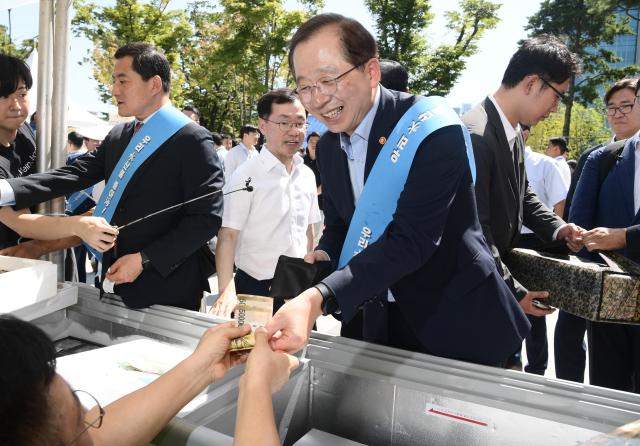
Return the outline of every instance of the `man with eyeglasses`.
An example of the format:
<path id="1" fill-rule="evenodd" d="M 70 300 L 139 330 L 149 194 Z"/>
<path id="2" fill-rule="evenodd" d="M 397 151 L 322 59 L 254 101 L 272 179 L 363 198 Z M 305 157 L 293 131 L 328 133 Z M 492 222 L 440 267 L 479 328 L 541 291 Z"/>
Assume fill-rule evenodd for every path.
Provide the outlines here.
<path id="1" fill-rule="evenodd" d="M 606 92 L 604 96 L 604 112 L 613 134 L 612 139 L 588 149 L 581 154 L 567 195 L 564 218 L 573 221 L 570 216 L 570 210 L 577 211 L 572 205 L 577 185 L 589 156 L 593 152 L 617 141 L 623 141 L 632 136 L 640 129 L 640 109 L 637 105 L 636 94 L 637 79 L 627 78 L 616 82 Z M 584 382 L 584 373 L 586 365 L 586 347 L 584 340 L 586 329 L 586 320 L 572 314 L 560 310 L 554 333 L 554 349 L 556 376 L 562 379 L 580 382 Z"/>
<path id="2" fill-rule="evenodd" d="M 310 262 L 330 259 L 335 269 L 327 278 L 286 303 L 274 316 L 267 326 L 275 350 L 295 351 L 305 344 L 316 318 L 323 314 L 339 314 L 343 323 L 342 334 L 393 347 L 497 366 L 520 344 L 530 325 L 497 271 L 479 225 L 473 190 L 473 154 L 461 120 L 442 98 L 425 98 L 387 89 L 380 85 L 381 74 L 376 40 L 358 21 L 336 14 L 321 14 L 310 19 L 297 30 L 290 43 L 289 61 L 303 106 L 328 127 L 318 143 L 317 157 L 323 186 L 325 229 L 316 250 L 304 258 Z"/>
<path id="3" fill-rule="evenodd" d="M 191 355 L 148 385 L 117 400 L 103 408 L 92 394 L 81 390 L 72 390 L 68 383 L 56 372 L 56 352 L 53 343 L 39 327 L 8 315 L 0 315 L 0 361 L 3 365 L 0 371 L 0 444 L 10 446 L 52 445 L 61 446 L 80 446 L 98 444 L 108 446 L 140 446 L 148 444 L 182 408 L 210 385 L 223 377 L 230 368 L 246 361 L 245 372 L 240 381 L 234 445 L 279 444 L 277 429 L 274 422 L 271 395 L 276 392 L 287 382 L 290 372 L 298 366 L 297 358 L 270 349 L 264 328 L 256 329 L 256 346 L 248 356 L 228 351 L 230 340 L 246 334 L 249 327 L 237 327 L 230 323 L 209 328 L 202 336 L 198 345 Z"/>
<path id="4" fill-rule="evenodd" d="M 636 262 L 640 262 L 640 110 L 638 105 L 639 81 L 635 79 L 622 81 L 613 86 L 616 90 L 606 96 L 606 111 L 608 119 L 617 139 L 628 138 L 619 149 L 610 154 L 607 147 L 598 148 L 589 154 L 577 185 L 571 206 L 569 219 L 589 230 L 583 234 L 584 247 L 589 251 L 601 250 L 605 251 L 614 250 Z M 591 384 L 626 391 L 640 393 L 640 326 L 585 321 L 589 343 L 589 375 Z M 577 321 L 574 325 L 574 353 L 579 336 L 584 336 Z M 605 172 L 600 166 L 613 156 Z"/>
<path id="5" fill-rule="evenodd" d="M 291 89 L 283 88 L 266 93 L 258 102 L 259 127 L 266 140 L 265 146 L 257 157 L 251 159 L 239 166 L 230 179 L 230 184 L 240 184 L 250 177 L 255 190 L 250 194 L 229 194 L 225 196 L 223 220 L 216 247 L 216 263 L 220 296 L 212 308 L 212 314 L 229 318 L 237 303 L 236 293 L 268 296 L 279 255 L 301 258 L 313 249 L 313 225 L 321 219 L 318 203 L 314 173 L 304 163 L 299 151 L 304 142 L 306 126 L 306 113 L 299 99 Z M 275 298 L 274 311 L 283 304 L 282 298 Z M 237 268 L 234 280 L 233 273 L 234 260 Z"/>

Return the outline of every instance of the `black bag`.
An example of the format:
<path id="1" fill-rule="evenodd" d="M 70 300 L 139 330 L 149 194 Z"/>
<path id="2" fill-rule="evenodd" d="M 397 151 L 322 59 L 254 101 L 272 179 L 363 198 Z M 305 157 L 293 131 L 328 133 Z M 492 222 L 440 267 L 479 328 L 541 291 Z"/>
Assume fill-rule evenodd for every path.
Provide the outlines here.
<path id="1" fill-rule="evenodd" d="M 300 258 L 295 258 L 281 255 L 278 260 L 273 279 L 270 292 L 271 297 L 293 298 L 322 280 L 331 272 L 331 261 L 319 261 L 312 264 L 307 262 Z"/>

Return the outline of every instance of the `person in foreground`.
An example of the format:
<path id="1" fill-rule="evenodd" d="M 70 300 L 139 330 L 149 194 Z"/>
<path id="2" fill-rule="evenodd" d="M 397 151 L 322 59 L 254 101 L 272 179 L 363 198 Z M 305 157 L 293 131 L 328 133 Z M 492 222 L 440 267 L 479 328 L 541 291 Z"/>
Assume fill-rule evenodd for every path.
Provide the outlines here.
<path id="1" fill-rule="evenodd" d="M 388 90 L 380 85 L 380 66 L 375 38 L 358 22 L 337 14 L 323 14 L 314 17 L 300 27 L 290 42 L 289 62 L 295 74 L 299 97 L 304 107 L 329 128 L 318 143 L 317 156 L 325 200 L 325 230 L 316 250 L 305 257 L 306 261 L 331 260 L 337 270 L 316 286 L 305 291 L 284 305 L 267 325 L 274 349 L 295 351 L 304 345 L 315 320 L 320 314 L 340 313 L 345 330 L 353 337 L 389 346 L 484 364 L 499 365 L 520 345 L 529 328 L 525 315 L 499 273 L 482 235 L 473 189 L 473 152 L 465 141 L 465 129 L 456 114 L 439 98 L 424 98 Z M 397 196 L 385 196 L 392 186 Z M 356 223 L 365 214 L 366 221 Z"/>
<path id="2" fill-rule="evenodd" d="M 184 406 L 208 386 L 225 375 L 230 368 L 246 360 L 246 356 L 233 354 L 228 351 L 230 339 L 247 334 L 249 327 L 235 327 L 232 322 L 210 328 L 203 335 L 194 352 L 186 359 L 148 385 L 119 399 L 103 408 L 98 405 L 87 412 L 81 405 L 77 395 L 84 392 L 73 388 L 55 371 L 56 363 L 54 345 L 44 332 L 36 326 L 8 315 L 0 315 L 0 362 L 4 365 L 0 374 L 0 444 L 16 446 L 103 445 L 143 445 L 149 443 L 177 413 Z M 264 329 L 257 331 L 257 345 L 249 357 L 245 374 L 241 379 L 236 438 L 235 445 L 278 444 L 271 403 L 271 393 L 276 392 L 288 379 L 289 374 L 298 364 L 297 359 L 282 352 L 273 352 L 269 347 Z"/>

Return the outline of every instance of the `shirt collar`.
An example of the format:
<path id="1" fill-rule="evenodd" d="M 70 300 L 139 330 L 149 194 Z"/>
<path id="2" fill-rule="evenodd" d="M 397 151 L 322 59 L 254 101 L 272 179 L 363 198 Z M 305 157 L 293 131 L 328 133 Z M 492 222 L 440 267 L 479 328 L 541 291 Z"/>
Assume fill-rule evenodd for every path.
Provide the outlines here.
<path id="1" fill-rule="evenodd" d="M 135 123 L 142 122 L 142 124 L 146 124 L 159 110 L 166 107 L 171 106 L 171 105 L 170 101 L 159 108 L 151 114 L 146 118 L 144 120 L 140 121 L 138 119 L 134 119 Z"/>
<path id="2" fill-rule="evenodd" d="M 341 133 L 340 136 L 344 146 L 346 141 L 352 142 L 356 138 L 360 138 L 367 144 L 369 136 L 379 105 L 381 92 L 380 87 L 378 84 L 376 91 L 374 102 L 371 108 L 364 118 L 356 128 L 350 137 L 345 133 Z"/>
<path id="3" fill-rule="evenodd" d="M 511 150 L 512 149 L 518 132 L 520 128 L 519 124 L 514 128 L 509 121 L 501 108 L 495 99 L 493 95 L 488 96 L 496 108 L 500 117 L 502 125 L 504 129 L 506 137 Z"/>
<path id="4" fill-rule="evenodd" d="M 259 154 L 260 159 L 268 171 L 272 169 L 277 166 L 282 166 L 284 169 L 284 166 L 278 158 L 277 158 L 271 153 L 266 144 L 265 144 Z M 301 164 L 303 163 L 303 159 L 299 154 L 295 154 L 293 158 L 293 167 L 292 171 Z"/>

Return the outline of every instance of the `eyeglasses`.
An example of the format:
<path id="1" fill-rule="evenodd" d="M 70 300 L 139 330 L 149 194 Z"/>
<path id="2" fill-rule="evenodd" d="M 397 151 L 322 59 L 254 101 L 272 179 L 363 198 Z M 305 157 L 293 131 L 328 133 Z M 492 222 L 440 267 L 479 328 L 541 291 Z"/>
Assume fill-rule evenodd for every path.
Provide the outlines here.
<path id="1" fill-rule="evenodd" d="M 541 77 L 540 78 L 545 85 L 551 89 L 552 89 L 555 94 L 559 100 L 565 102 L 567 98 L 565 94 L 561 92 L 556 88 L 552 85 L 551 86 L 550 82 L 545 79 Z"/>
<path id="2" fill-rule="evenodd" d="M 318 93 L 319 92 L 324 95 L 331 95 L 336 92 L 338 82 L 348 74 L 364 64 L 362 63 L 352 67 L 352 68 L 335 77 L 322 77 L 314 85 L 298 85 L 295 91 L 301 99 L 301 100 L 306 102 L 310 101 L 314 93 Z"/>
<path id="3" fill-rule="evenodd" d="M 94 396 L 87 392 L 82 390 L 74 390 L 73 392 L 84 407 L 88 407 L 97 406 L 99 413 L 97 417 L 91 421 L 84 420 L 84 427 L 74 438 L 67 446 L 74 444 L 88 429 L 93 428 L 97 429 L 101 427 L 103 419 L 105 412 L 100 404 Z"/>
<path id="4" fill-rule="evenodd" d="M 609 117 L 615 117 L 616 113 L 619 111 L 622 116 L 629 114 L 632 110 L 635 104 L 635 99 L 634 102 L 630 104 L 625 104 L 615 107 L 617 106 L 607 106 L 604 110 Z M 637 96 L 636 99 L 637 101 Z"/>
<path id="5" fill-rule="evenodd" d="M 268 119 L 263 119 L 263 120 L 277 125 L 278 127 L 282 132 L 286 132 L 294 128 L 297 130 L 301 130 L 305 129 L 307 125 L 307 121 L 297 122 L 286 122 L 284 121 L 280 122 L 272 121 Z"/>

